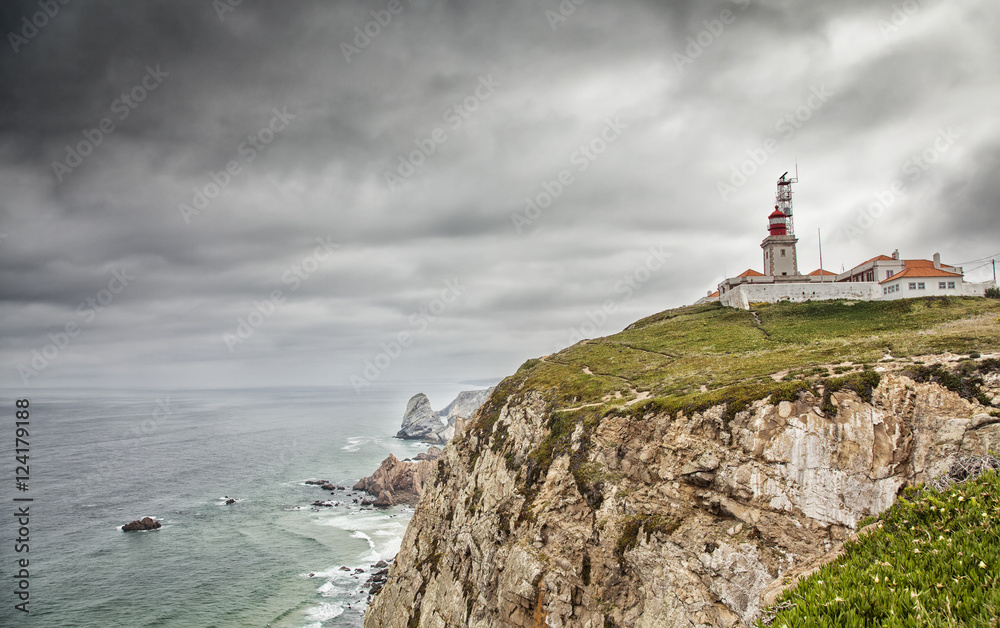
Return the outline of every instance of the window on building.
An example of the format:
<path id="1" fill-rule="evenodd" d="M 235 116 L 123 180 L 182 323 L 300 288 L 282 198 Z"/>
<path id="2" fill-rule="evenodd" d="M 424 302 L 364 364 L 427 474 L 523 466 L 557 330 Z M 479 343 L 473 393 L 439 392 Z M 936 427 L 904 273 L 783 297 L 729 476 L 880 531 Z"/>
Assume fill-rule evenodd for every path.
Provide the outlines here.
<path id="1" fill-rule="evenodd" d="M 946 282 L 939 282 L 938 286 L 940 290 L 941 289 L 945 289 L 946 287 Z"/>
<path id="2" fill-rule="evenodd" d="M 891 270 L 887 270 L 886 273 L 886 279 L 888 279 L 892 277 L 894 273 L 895 272 Z"/>
<path id="3" fill-rule="evenodd" d="M 784 249 L 780 249 L 780 255 L 783 257 L 787 256 L 786 255 L 786 250 Z"/>
<path id="4" fill-rule="evenodd" d="M 925 283 L 923 282 L 919 282 L 917 285 L 918 289 L 920 290 L 924 290 L 925 288 Z"/>
<path id="5" fill-rule="evenodd" d="M 915 290 L 917 286 L 916 283 L 917 282 L 909 282 L 908 287 L 911 290 Z"/>
<path id="6" fill-rule="evenodd" d="M 952 281 L 949 281 L 948 284 L 948 289 L 955 289 L 956 285 L 956 282 Z"/>
<path id="7" fill-rule="evenodd" d="M 883 293 L 884 295 L 888 294 L 888 288 L 883 288 Z"/>

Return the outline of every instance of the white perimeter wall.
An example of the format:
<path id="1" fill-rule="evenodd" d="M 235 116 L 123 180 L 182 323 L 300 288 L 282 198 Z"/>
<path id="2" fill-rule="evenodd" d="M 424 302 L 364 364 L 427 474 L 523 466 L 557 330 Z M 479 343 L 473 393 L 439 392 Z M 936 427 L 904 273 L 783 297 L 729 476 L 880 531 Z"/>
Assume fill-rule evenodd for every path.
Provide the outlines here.
<path id="1" fill-rule="evenodd" d="M 875 300 L 882 297 L 882 287 L 872 282 L 852 282 L 832 283 L 815 283 L 761 284 L 746 284 L 740 285 L 721 296 L 720 301 L 724 306 L 748 309 L 751 302 L 777 302 L 781 301 L 802 302 L 813 300 L 849 299 L 860 300 Z"/>
<path id="2" fill-rule="evenodd" d="M 742 284 L 722 295 L 719 299 L 723 306 L 748 309 L 750 303 L 787 301 L 796 302 L 804 302 L 808 300 L 830 300 L 837 299 L 860 300 L 889 300 L 901 298 L 948 295 L 955 296 L 983 296 L 986 289 L 995 286 L 995 282 L 973 283 L 964 283 L 951 290 L 939 290 L 937 278 L 931 286 L 930 280 L 925 280 L 926 290 L 908 290 L 908 278 L 902 278 L 903 286 L 900 291 L 889 295 L 883 295 L 883 286 L 873 282 L 803 283 L 771 284 Z"/>

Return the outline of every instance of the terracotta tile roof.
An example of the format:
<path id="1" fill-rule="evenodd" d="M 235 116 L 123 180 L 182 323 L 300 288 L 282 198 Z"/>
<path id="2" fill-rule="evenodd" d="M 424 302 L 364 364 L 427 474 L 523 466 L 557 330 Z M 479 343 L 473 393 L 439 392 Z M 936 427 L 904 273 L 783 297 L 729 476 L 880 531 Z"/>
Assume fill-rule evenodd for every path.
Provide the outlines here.
<path id="1" fill-rule="evenodd" d="M 810 276 L 835 276 L 838 274 L 833 272 L 821 269 L 817 269 L 807 274 Z"/>
<path id="2" fill-rule="evenodd" d="M 712 298 L 719 297 L 720 295 L 719 291 L 716 291 L 709 295 L 708 294 L 708 298 Z"/>
<path id="3" fill-rule="evenodd" d="M 894 258 L 884 255 L 879 255 L 872 258 L 853 267 L 852 270 L 869 263 L 876 261 L 894 261 Z"/>
<path id="4" fill-rule="evenodd" d="M 917 266 L 918 267 L 911 266 L 887 279 L 880 281 L 880 284 L 906 277 L 912 278 L 935 277 L 953 277 L 962 278 L 962 274 L 954 273 L 934 268 L 932 263 L 931 267 Z"/>
<path id="5" fill-rule="evenodd" d="M 759 272 L 752 269 L 748 269 L 736 277 L 751 277 L 764 276 L 764 274 Z"/>

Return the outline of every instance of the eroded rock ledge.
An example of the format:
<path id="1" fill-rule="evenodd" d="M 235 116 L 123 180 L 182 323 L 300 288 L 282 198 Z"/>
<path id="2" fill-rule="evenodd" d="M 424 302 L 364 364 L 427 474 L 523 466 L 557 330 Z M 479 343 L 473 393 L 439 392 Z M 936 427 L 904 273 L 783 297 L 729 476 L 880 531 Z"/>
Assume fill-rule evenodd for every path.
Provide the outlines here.
<path id="1" fill-rule="evenodd" d="M 569 416 L 569 444 L 548 452 L 541 451 L 555 423 L 537 392 L 497 400 L 501 409 L 491 425 L 482 409 L 469 429 L 459 434 L 429 471 L 431 475 L 386 584 L 367 611 L 365 626 L 553 626 L 729 627 L 749 623 L 759 611 L 761 594 L 785 574 L 837 548 L 862 518 L 888 508 L 903 485 L 926 481 L 945 472 L 954 456 L 1000 450 L 1000 426 L 984 409 L 933 383 L 921 384 L 899 374 L 885 374 L 868 403 L 849 390 L 832 394 L 833 412 L 811 393 L 800 393 L 796 401 L 758 401 L 726 423 L 722 406 L 693 414 L 608 417 L 589 424 L 585 410 Z"/>
<path id="2" fill-rule="evenodd" d="M 434 464 L 442 452 L 438 447 L 430 447 L 428 451 L 418 455 L 415 461 L 401 461 L 392 454 L 387 457 L 373 475 L 362 479 L 354 485 L 353 489 L 366 492 L 376 498 L 373 505 L 380 508 L 403 504 L 416 505 L 423 491 L 423 487 L 430 474 Z"/>

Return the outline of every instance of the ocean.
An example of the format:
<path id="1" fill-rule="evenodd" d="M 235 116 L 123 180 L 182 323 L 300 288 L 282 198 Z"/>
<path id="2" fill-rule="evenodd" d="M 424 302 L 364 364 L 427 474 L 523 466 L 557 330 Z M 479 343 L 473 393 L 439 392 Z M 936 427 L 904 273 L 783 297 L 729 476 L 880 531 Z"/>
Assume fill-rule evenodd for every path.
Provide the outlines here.
<path id="1" fill-rule="evenodd" d="M 33 390 L 25 396 L 30 400 L 28 491 L 15 489 L 15 397 L 5 393 L 0 400 L 3 423 L 3 497 L 6 516 L 0 517 L 0 542 L 4 580 L 0 626 L 49 628 L 228 627 L 320 628 L 361 626 L 372 563 L 394 557 L 413 509 L 363 510 L 349 491 L 332 494 L 304 482 L 319 478 L 350 488 L 359 478 L 371 474 L 390 452 L 404 459 L 426 449 L 426 445 L 394 439 L 408 397 L 423 391 L 441 408 L 464 387 L 450 384 L 417 384 L 405 387 L 373 387 L 358 396 L 351 387 L 176 391 Z M 28 552 L 15 553 L 15 541 L 20 532 L 12 499 L 28 496 L 30 513 Z M 17 610 L 18 558 L 28 559 L 29 615 Z M 147 515 L 163 523 L 159 530 L 124 533 L 119 526 Z M 329 499 L 340 503 L 333 507 L 313 507 L 311 502 Z M 227 496 L 238 501 L 226 506 Z"/>

